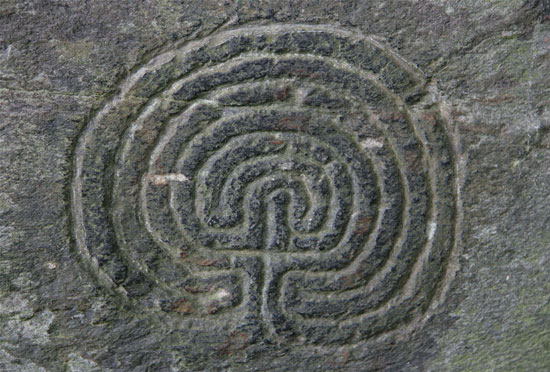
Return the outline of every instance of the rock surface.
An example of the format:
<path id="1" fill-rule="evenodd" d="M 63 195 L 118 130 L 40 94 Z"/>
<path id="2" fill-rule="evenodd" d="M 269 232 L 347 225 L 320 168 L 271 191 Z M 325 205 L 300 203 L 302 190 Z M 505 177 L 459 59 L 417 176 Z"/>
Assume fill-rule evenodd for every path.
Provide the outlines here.
<path id="1" fill-rule="evenodd" d="M 93 1 L 4 1 L 0 8 L 0 371 L 508 371 L 550 371 L 550 87 L 550 4 L 547 0 L 507 1 L 434 0 L 336 1 Z"/>

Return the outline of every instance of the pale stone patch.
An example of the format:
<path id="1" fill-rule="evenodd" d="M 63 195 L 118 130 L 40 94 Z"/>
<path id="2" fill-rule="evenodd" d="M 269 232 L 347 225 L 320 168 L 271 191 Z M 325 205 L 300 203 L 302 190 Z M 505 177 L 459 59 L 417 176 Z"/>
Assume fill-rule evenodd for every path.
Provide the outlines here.
<path id="1" fill-rule="evenodd" d="M 230 297 L 230 293 L 225 289 L 221 288 L 223 289 L 221 289 L 217 291 L 213 294 L 213 298 L 218 300 L 222 300 L 228 297 Z"/>
<path id="2" fill-rule="evenodd" d="M 28 300 L 18 293 L 15 293 L 11 295 L 3 295 L 0 291 L 0 316 L 12 316 L 16 314 L 22 313 L 26 313 L 31 307 Z M 32 315 L 32 309 L 30 315 Z"/>
<path id="3" fill-rule="evenodd" d="M 18 339 L 26 339 L 32 341 L 33 343 L 43 345 L 49 343 L 49 336 L 48 331 L 55 317 L 55 316 L 50 310 L 46 310 L 39 313 L 35 313 L 31 318 L 27 320 L 23 319 L 19 316 L 17 316 L 7 322 L 7 326 L 5 330 L 6 334 L 9 334 Z"/>
<path id="4" fill-rule="evenodd" d="M 435 222 L 430 222 L 428 226 L 428 239 L 431 240 L 432 240 L 435 234 L 436 229 L 437 225 Z"/>
<path id="5" fill-rule="evenodd" d="M 361 146 L 365 149 L 374 149 L 381 148 L 384 146 L 383 142 L 377 139 L 371 138 L 366 138 L 366 139 L 360 142 Z"/>
<path id="6" fill-rule="evenodd" d="M 188 180 L 188 178 L 183 174 L 176 173 L 172 173 L 170 174 L 166 174 L 154 175 L 150 177 L 152 183 L 156 185 L 165 185 L 170 181 L 184 182 Z"/>

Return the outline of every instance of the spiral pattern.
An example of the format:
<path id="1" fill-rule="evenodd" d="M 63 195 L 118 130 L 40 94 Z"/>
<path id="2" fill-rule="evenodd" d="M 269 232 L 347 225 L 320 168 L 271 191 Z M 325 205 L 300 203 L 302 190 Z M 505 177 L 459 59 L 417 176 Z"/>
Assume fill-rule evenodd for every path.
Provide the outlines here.
<path id="1" fill-rule="evenodd" d="M 121 93 L 94 118 L 81 138 L 77 151 L 73 196 L 76 241 L 79 251 L 106 286 L 138 305 L 178 314 L 182 320 L 231 327 L 247 325 L 261 328 L 264 337 L 318 344 L 340 344 L 359 341 L 400 327 L 423 317 L 444 287 L 446 264 L 455 245 L 456 208 L 455 167 L 447 126 L 438 111 L 437 102 L 426 108 L 429 87 L 421 73 L 374 39 L 328 26 L 287 25 L 247 27 L 223 32 L 158 56 L 130 77 L 121 88 Z"/>

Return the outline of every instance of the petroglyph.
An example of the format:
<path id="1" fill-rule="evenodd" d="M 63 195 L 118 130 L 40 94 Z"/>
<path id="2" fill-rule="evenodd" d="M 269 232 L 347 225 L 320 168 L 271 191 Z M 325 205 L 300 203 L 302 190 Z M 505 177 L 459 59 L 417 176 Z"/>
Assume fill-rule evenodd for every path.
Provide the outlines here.
<path id="1" fill-rule="evenodd" d="M 90 121 L 77 146 L 72 194 L 75 239 L 78 250 L 102 284 L 133 304 L 214 328 L 220 324 L 236 326 L 258 322 L 265 338 L 319 344 L 347 344 L 379 335 L 421 319 L 445 286 L 446 262 L 454 247 L 457 200 L 454 158 L 446 123 L 439 114 L 437 104 L 427 109 L 417 103 L 429 91 L 422 73 L 375 39 L 331 26 L 285 25 L 248 27 L 222 32 L 161 55 L 147 63 L 121 85 L 120 92 Z"/>

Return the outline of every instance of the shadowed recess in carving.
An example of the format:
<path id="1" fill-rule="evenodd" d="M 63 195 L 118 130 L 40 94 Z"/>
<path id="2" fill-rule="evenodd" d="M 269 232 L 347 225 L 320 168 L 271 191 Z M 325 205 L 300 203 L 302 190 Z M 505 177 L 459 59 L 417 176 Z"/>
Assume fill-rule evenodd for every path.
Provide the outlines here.
<path id="1" fill-rule="evenodd" d="M 81 255 L 101 283 L 135 305 L 151 310 L 158 309 L 203 327 L 231 329 L 245 324 L 258 327 L 265 339 L 335 345 L 360 341 L 419 321 L 443 292 L 447 261 L 455 245 L 456 202 L 455 165 L 447 127 L 435 103 L 430 109 L 406 104 L 408 97 L 429 95 L 428 86 L 421 73 L 389 49 L 370 37 L 327 26 L 286 25 L 248 27 L 222 32 L 158 56 L 136 72 L 121 87 L 120 93 L 98 113 L 81 136 L 75 155 L 75 173 L 72 192 L 76 245 Z"/>

